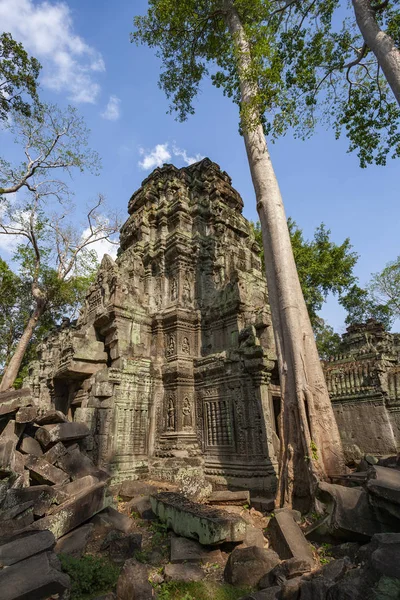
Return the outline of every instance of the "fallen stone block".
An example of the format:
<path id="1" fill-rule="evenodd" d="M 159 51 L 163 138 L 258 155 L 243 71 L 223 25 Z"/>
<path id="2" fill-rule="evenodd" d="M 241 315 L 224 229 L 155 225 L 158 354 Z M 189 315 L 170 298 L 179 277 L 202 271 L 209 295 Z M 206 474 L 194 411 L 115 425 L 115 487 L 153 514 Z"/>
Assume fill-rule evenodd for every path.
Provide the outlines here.
<path id="1" fill-rule="evenodd" d="M 16 423 L 16 420 L 9 420 L 7 424 L 1 433 L 0 440 L 13 440 L 18 443 L 21 436 L 25 428 L 25 424 Z"/>
<path id="2" fill-rule="evenodd" d="M 212 492 L 210 496 L 206 499 L 208 504 L 231 505 L 237 505 L 241 506 L 246 505 L 250 505 L 250 492 L 246 490 L 240 491 L 227 491 L 218 491 Z"/>
<path id="3" fill-rule="evenodd" d="M 42 446 L 47 449 L 52 444 L 59 442 L 66 442 L 85 438 L 91 433 L 85 423 L 69 422 L 61 423 L 54 425 L 42 425 L 37 431 L 35 436 Z"/>
<path id="4" fill-rule="evenodd" d="M 203 570 L 198 566 L 194 564 L 167 564 L 164 569 L 164 575 L 165 581 L 179 581 L 186 582 L 197 581 L 201 581 L 205 577 Z"/>
<path id="5" fill-rule="evenodd" d="M 119 484 L 118 496 L 124 501 L 128 501 L 139 496 L 148 496 L 152 494 L 156 494 L 159 490 L 155 485 L 148 484 L 138 480 L 126 480 Z"/>
<path id="6" fill-rule="evenodd" d="M 280 510 L 271 520 L 268 525 L 267 532 L 271 542 L 272 547 L 277 551 L 281 559 L 297 558 L 308 562 L 312 565 L 314 561 L 311 547 L 293 516 L 292 511 L 288 510 Z"/>
<path id="7" fill-rule="evenodd" d="M 251 506 L 260 511 L 261 512 L 268 513 L 274 511 L 275 507 L 275 499 L 273 498 L 257 497 L 251 497 Z"/>
<path id="8" fill-rule="evenodd" d="M 82 454 L 77 446 L 66 449 L 66 452 L 59 456 L 55 462 L 56 466 L 68 474 L 72 480 L 78 479 L 88 475 L 93 475 L 100 481 L 105 481 L 109 479 L 110 475 L 105 470 L 95 467 L 93 463 L 88 456 Z"/>
<path id="9" fill-rule="evenodd" d="M 37 417 L 35 422 L 40 426 L 50 424 L 54 424 L 68 422 L 68 420 L 64 413 L 58 410 L 51 410 Z"/>
<path id="10" fill-rule="evenodd" d="M 139 600 L 153 600 L 153 589 L 148 580 L 148 568 L 134 559 L 130 559 L 125 562 L 117 583 L 117 596 L 118 600 L 132 600 L 137 598 Z"/>
<path id="11" fill-rule="evenodd" d="M 9 566 L 24 560 L 30 557 L 53 548 L 55 544 L 55 540 L 53 534 L 49 531 L 38 531 L 18 535 L 12 539 L 7 543 L 0 545 L 0 567 Z"/>
<path id="12" fill-rule="evenodd" d="M 262 530 L 253 526 L 248 525 L 246 531 L 245 537 L 242 543 L 239 547 L 245 547 L 256 546 L 262 548 L 264 548 L 266 544 L 266 540 L 264 537 Z"/>
<path id="13" fill-rule="evenodd" d="M 32 502 L 28 502 L 0 512 L 1 535 L 6 535 L 14 532 L 18 532 L 29 526 L 33 523 L 34 518 L 32 506 Z"/>
<path id="14" fill-rule="evenodd" d="M 38 408 L 35 406 L 32 406 L 28 407 L 22 407 L 17 411 L 15 419 L 16 423 L 33 423 L 37 417 L 38 412 Z"/>
<path id="15" fill-rule="evenodd" d="M 108 547 L 110 560 L 118 564 L 122 564 L 134 555 L 136 551 L 141 551 L 142 547 L 142 535 L 137 533 L 122 535 L 111 540 Z"/>
<path id="16" fill-rule="evenodd" d="M 246 548 L 237 548 L 230 554 L 224 570 L 224 580 L 231 585 L 240 585 L 252 587 L 256 587 L 262 578 L 272 570 L 280 561 L 278 554 L 274 551 L 270 549 L 264 549 L 255 546 Z"/>
<path id="17" fill-rule="evenodd" d="M 105 508 L 112 501 L 111 497 L 106 496 L 106 490 L 104 484 L 99 483 L 85 489 L 60 505 L 52 508 L 50 514 L 35 522 L 34 527 L 41 530 L 48 529 L 53 532 L 56 539 L 58 539 L 77 527 Z"/>
<path id="18" fill-rule="evenodd" d="M 31 405 L 32 403 L 31 393 L 29 389 L 25 388 L 20 390 L 14 390 L 7 392 L 0 393 L 0 417 L 13 414 L 20 408 L 22 407 Z"/>
<path id="19" fill-rule="evenodd" d="M 130 518 L 114 509 L 113 507 L 109 506 L 98 513 L 92 521 L 95 524 L 102 525 L 107 527 L 111 527 L 120 531 L 126 533 L 130 532 L 133 526 L 133 522 Z"/>
<path id="20" fill-rule="evenodd" d="M 15 471 L 15 462 L 16 440 L 6 439 L 4 440 L 0 440 L 0 477 L 4 477 L 9 475 Z"/>
<path id="21" fill-rule="evenodd" d="M 93 523 L 89 523 L 77 528 L 57 540 L 54 550 L 56 554 L 64 554 L 76 557 L 81 557 L 85 552 L 86 548 L 94 527 Z"/>
<path id="22" fill-rule="evenodd" d="M 333 540 L 337 539 L 345 541 L 358 542 L 366 542 L 376 533 L 381 533 L 387 531 L 397 531 L 395 519 L 386 518 L 386 516 L 375 511 L 369 501 L 368 493 L 360 487 L 346 487 L 321 481 L 317 493 L 319 498 L 325 505 L 329 514 L 323 521 L 310 529 L 307 533 L 307 538 L 315 541 L 326 540 L 328 536 Z M 400 523 L 396 523 L 398 528 Z"/>
<path id="23" fill-rule="evenodd" d="M 139 515 L 142 519 L 147 520 L 155 520 L 156 517 L 152 510 L 149 496 L 144 496 L 131 499 L 127 504 L 125 508 L 129 515 L 134 514 Z"/>
<path id="24" fill-rule="evenodd" d="M 28 502 L 32 502 L 32 508 L 34 516 L 41 517 L 57 502 L 57 492 L 52 486 L 46 485 L 36 485 L 34 486 L 8 490 L 3 506 L 3 509 L 16 507 Z"/>
<path id="25" fill-rule="evenodd" d="M 38 441 L 32 437 L 28 435 L 23 435 L 19 448 L 20 451 L 25 454 L 29 454 L 38 457 L 43 455 L 42 449 Z"/>
<path id="26" fill-rule="evenodd" d="M 245 596 L 240 599 L 242 600 L 281 600 L 281 588 L 277 586 L 274 586 Z"/>
<path id="27" fill-rule="evenodd" d="M 181 495 L 173 492 L 163 492 L 150 497 L 151 504 L 153 512 L 177 534 L 186 537 L 196 539 L 203 545 L 212 545 L 226 541 L 237 542 L 243 541 L 246 531 L 246 522 L 241 518 L 228 512 L 193 502 Z"/>
<path id="28" fill-rule="evenodd" d="M 220 549 L 207 549 L 196 541 L 182 537 L 177 537 L 171 537 L 170 558 L 170 562 L 174 564 L 179 563 L 193 562 L 212 563 L 220 563 L 222 556 Z"/>
<path id="29" fill-rule="evenodd" d="M 70 588 L 70 580 L 68 576 L 60 571 L 60 564 L 55 554 L 51 552 L 44 552 L 13 565 L 0 571 L 0 587 L 2 600 L 42 600 L 56 594 L 63 594 L 65 590 Z"/>
<path id="30" fill-rule="evenodd" d="M 400 470 L 379 466 L 374 466 L 369 469 L 368 474 L 367 488 L 370 493 L 383 499 L 398 505 L 400 505 Z"/>
<path id="31" fill-rule="evenodd" d="M 20 514 L 27 510 L 31 509 L 33 505 L 33 502 L 28 500 L 20 504 L 15 505 L 7 509 L 3 509 L 0 513 L 0 521 L 7 521 L 16 518 Z"/>
<path id="32" fill-rule="evenodd" d="M 296 558 L 291 558 L 281 562 L 272 569 L 269 573 L 262 577 L 258 585 L 259 589 L 263 589 L 275 585 L 282 585 L 287 580 L 299 577 L 310 572 L 312 567 L 309 561 Z"/>
<path id="33" fill-rule="evenodd" d="M 67 452 L 67 449 L 62 442 L 58 442 L 43 454 L 43 456 L 44 460 L 45 460 L 51 464 L 53 464 L 61 457 Z"/>
<path id="34" fill-rule="evenodd" d="M 29 470 L 31 478 L 38 482 L 40 484 L 53 484 L 51 485 L 59 484 L 61 485 L 69 481 L 69 476 L 65 472 L 49 463 L 41 457 L 27 455 L 25 462 L 25 467 Z"/>
<path id="35" fill-rule="evenodd" d="M 382 575 L 400 579 L 400 533 L 385 533 L 374 535 L 371 541 L 371 554 L 369 563 L 373 569 Z"/>

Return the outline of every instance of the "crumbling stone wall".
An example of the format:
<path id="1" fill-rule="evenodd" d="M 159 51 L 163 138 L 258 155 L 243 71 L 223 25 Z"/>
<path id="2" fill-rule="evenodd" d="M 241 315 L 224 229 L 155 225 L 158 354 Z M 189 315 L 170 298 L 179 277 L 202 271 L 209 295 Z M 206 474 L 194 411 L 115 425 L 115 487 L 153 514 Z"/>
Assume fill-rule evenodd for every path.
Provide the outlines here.
<path id="1" fill-rule="evenodd" d="M 48 338 L 39 349 L 39 359 L 31 368 L 28 384 L 38 402 L 56 407 L 89 426 L 91 433 L 86 448 L 99 465 L 110 466 L 116 479 L 136 477 L 149 470 L 156 475 L 174 478 L 187 471 L 204 475 L 216 482 L 272 491 L 275 485 L 277 439 L 275 428 L 278 395 L 277 381 L 272 378 L 275 356 L 266 285 L 259 258 L 259 251 L 248 222 L 242 215 L 243 200 L 232 187 L 230 178 L 214 163 L 206 159 L 183 170 L 167 165 L 154 171 L 131 198 L 128 208 L 129 217 L 121 230 L 119 254 L 116 261 L 105 255 L 77 323 Z"/>
<path id="2" fill-rule="evenodd" d="M 362 453 L 371 453 L 382 456 L 397 453 L 400 449 L 400 342 L 399 335 L 385 332 L 382 325 L 371 319 L 367 324 L 350 326 L 343 338 L 343 353 L 324 363 L 324 368 L 329 392 L 348 460 L 359 457 Z"/>

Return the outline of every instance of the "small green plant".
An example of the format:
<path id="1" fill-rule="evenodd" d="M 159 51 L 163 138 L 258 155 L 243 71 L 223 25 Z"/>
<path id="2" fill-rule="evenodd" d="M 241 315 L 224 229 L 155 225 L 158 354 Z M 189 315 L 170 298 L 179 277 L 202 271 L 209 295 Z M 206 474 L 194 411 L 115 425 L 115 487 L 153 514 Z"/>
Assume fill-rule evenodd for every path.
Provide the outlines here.
<path id="1" fill-rule="evenodd" d="M 239 600 L 253 591 L 249 588 L 239 588 L 231 586 L 227 584 L 219 584 L 208 582 L 184 582 L 172 581 L 161 585 L 157 589 L 157 596 L 158 600 Z"/>
<path id="2" fill-rule="evenodd" d="M 246 504 L 244 504 L 242 508 L 247 510 L 248 508 L 249 510 L 250 506 L 247 502 Z"/>
<path id="3" fill-rule="evenodd" d="M 110 591 L 116 584 L 120 573 L 120 569 L 105 559 L 89 555 L 85 555 L 80 558 L 75 558 L 67 555 L 59 554 L 62 570 L 70 576 L 71 580 L 71 600 L 88 600 L 96 595 Z"/>
<path id="4" fill-rule="evenodd" d="M 140 519 L 140 515 L 137 511 L 133 510 L 132 510 L 130 514 L 130 516 L 134 519 Z"/>
<path id="5" fill-rule="evenodd" d="M 137 561 L 143 563 L 147 563 L 149 559 L 149 553 L 145 551 L 138 551 L 138 550 L 134 552 L 134 556 Z"/>
<path id="6" fill-rule="evenodd" d="M 314 461 L 318 461 L 318 449 L 314 441 L 312 439 L 310 444 L 311 454 Z"/>

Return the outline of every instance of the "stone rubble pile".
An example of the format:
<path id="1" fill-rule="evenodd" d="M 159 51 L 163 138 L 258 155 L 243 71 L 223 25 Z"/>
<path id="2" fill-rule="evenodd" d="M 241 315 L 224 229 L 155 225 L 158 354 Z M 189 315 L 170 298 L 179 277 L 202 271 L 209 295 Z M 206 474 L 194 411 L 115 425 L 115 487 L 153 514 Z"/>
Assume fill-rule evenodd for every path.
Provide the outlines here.
<path id="1" fill-rule="evenodd" d="M 97 468 L 81 450 L 81 443 L 90 432 L 84 423 L 69 422 L 64 414 L 56 410 L 44 410 L 32 400 L 29 390 L 22 389 L 0 394 L 0 587 L 2 600 L 38 600 L 61 592 L 69 587 L 69 578 L 60 571 L 60 565 L 56 555 L 53 551 L 56 541 L 110 505 L 113 498 L 108 494 L 106 484 L 110 476 L 105 470 Z"/>

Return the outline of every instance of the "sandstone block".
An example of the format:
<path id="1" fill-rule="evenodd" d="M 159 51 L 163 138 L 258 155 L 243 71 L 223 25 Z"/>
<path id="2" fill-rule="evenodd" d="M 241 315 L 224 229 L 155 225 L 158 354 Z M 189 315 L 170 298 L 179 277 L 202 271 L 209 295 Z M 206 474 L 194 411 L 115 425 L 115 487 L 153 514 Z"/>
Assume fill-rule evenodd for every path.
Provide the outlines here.
<path id="1" fill-rule="evenodd" d="M 32 502 L 32 506 L 33 514 L 38 517 L 44 516 L 44 514 L 55 504 L 57 497 L 57 492 L 52 486 L 46 485 L 37 485 L 29 487 L 25 487 L 17 489 L 10 489 L 7 493 L 3 506 L 3 509 L 16 507 L 28 502 Z"/>
<path id="2" fill-rule="evenodd" d="M 379 466 L 374 466 L 369 469 L 368 474 L 367 488 L 370 493 L 383 499 L 398 505 L 400 505 L 400 470 Z"/>
<path id="3" fill-rule="evenodd" d="M 42 456 L 43 452 L 41 447 L 38 441 L 32 437 L 28 435 L 23 435 L 19 449 L 23 453 L 32 455 L 37 457 Z"/>
<path id="4" fill-rule="evenodd" d="M 37 416 L 38 412 L 38 408 L 35 406 L 32 406 L 28 407 L 21 407 L 16 414 L 15 421 L 16 419 L 16 423 L 33 423 L 35 420 Z"/>
<path id="5" fill-rule="evenodd" d="M 189 539 L 182 537 L 171 537 L 170 558 L 170 562 L 174 564 L 177 563 L 197 562 L 210 563 L 220 562 L 222 557 L 220 549 L 206 549 L 200 544 L 194 540 Z"/>
<path id="6" fill-rule="evenodd" d="M 68 422 L 66 423 L 61 423 L 54 425 L 42 425 L 37 431 L 35 437 L 41 443 L 44 448 L 48 448 L 51 444 L 59 442 L 65 442 L 75 440 L 82 439 L 89 435 L 89 430 L 85 423 Z"/>
<path id="7" fill-rule="evenodd" d="M 310 545 L 304 536 L 299 526 L 294 519 L 291 511 L 287 510 L 280 510 L 269 523 L 267 530 L 270 538 L 272 547 L 276 549 L 281 559 L 288 559 L 293 557 L 308 561 L 312 565 L 314 561 Z"/>
<path id="8" fill-rule="evenodd" d="M 262 549 L 253 545 L 253 547 L 241 548 L 235 549 L 230 555 L 224 571 L 224 578 L 226 582 L 235 585 L 246 585 L 252 587 L 256 587 L 261 579 L 275 567 L 280 561 L 278 554 L 270 549 Z"/>
<path id="9" fill-rule="evenodd" d="M 32 404 L 31 393 L 29 389 L 25 388 L 20 390 L 15 390 L 8 392 L 4 392 L 0 394 L 0 417 L 7 415 L 14 414 L 20 407 L 28 406 Z"/>
<path id="10" fill-rule="evenodd" d="M 68 422 L 68 420 L 64 413 L 58 410 L 50 410 L 36 418 L 35 422 L 39 425 L 54 424 Z"/>
<path id="11" fill-rule="evenodd" d="M 133 524 L 132 519 L 120 513 L 112 507 L 109 506 L 97 514 L 93 521 L 96 524 L 104 525 L 108 527 L 111 527 L 125 533 L 127 533 L 131 531 Z"/>
<path id="12" fill-rule="evenodd" d="M 106 496 L 105 484 L 99 483 L 85 489 L 64 502 L 60 505 L 53 508 L 51 513 L 34 523 L 35 528 L 41 530 L 48 529 L 52 532 L 57 540 L 73 529 L 77 527 L 105 508 L 112 499 Z"/>
<path id="13" fill-rule="evenodd" d="M 140 496 L 148 496 L 158 492 L 157 486 L 145 483 L 139 480 L 126 480 L 119 484 L 119 488 L 118 495 L 123 499 L 121 500 L 127 501 L 133 498 Z"/>
<path id="14" fill-rule="evenodd" d="M 103 481 L 109 479 L 109 476 L 107 472 L 101 469 L 96 468 L 90 458 L 82 453 L 77 446 L 71 448 L 67 448 L 63 454 L 57 458 L 55 464 L 70 476 L 72 480 L 78 479 L 88 475 L 92 475 Z"/>
<path id="15" fill-rule="evenodd" d="M 156 517 L 152 510 L 149 496 L 144 496 L 131 499 L 127 504 L 126 507 L 128 514 L 136 513 L 143 519 L 148 520 L 152 520 L 156 519 Z"/>
<path id="16" fill-rule="evenodd" d="M 87 544 L 93 531 L 94 526 L 92 523 L 88 523 L 77 528 L 57 540 L 54 550 L 56 554 L 63 554 L 70 555 L 74 557 L 80 557 L 85 552 Z"/>
<path id="17" fill-rule="evenodd" d="M 198 566 L 193 564 L 167 564 L 164 569 L 164 573 L 165 581 L 184 581 L 182 582 L 201 581 L 204 577 L 204 573 L 202 569 Z"/>
<path id="18" fill-rule="evenodd" d="M 15 470 L 15 462 L 16 440 L 6 439 L 4 440 L 0 440 L 0 477 L 7 476 Z"/>
<path id="19" fill-rule="evenodd" d="M 197 539 L 201 544 L 208 545 L 230 541 L 238 542 L 243 541 L 246 531 L 246 524 L 244 520 L 225 511 L 192 502 L 181 495 L 171 492 L 162 492 L 150 497 L 153 512 L 177 534 L 185 537 Z"/>
<path id="20" fill-rule="evenodd" d="M 9 566 L 35 555 L 53 548 L 55 544 L 55 540 L 53 534 L 49 531 L 37 531 L 19 535 L 12 539 L 7 543 L 0 545 L 0 567 Z"/>
<path id="21" fill-rule="evenodd" d="M 227 491 L 218 491 L 212 492 L 210 496 L 206 499 L 208 504 L 231 505 L 237 505 L 241 506 L 246 505 L 250 505 L 250 492 L 246 490 L 240 491 Z"/>
<path id="22" fill-rule="evenodd" d="M 51 464 L 53 464 L 62 456 L 66 453 L 67 449 L 62 442 L 58 442 L 43 454 L 43 456 L 44 460 L 45 460 Z"/>
<path id="23" fill-rule="evenodd" d="M 39 484 L 63 484 L 69 481 L 69 476 L 65 472 L 49 463 L 41 457 L 27 455 L 25 462 L 25 466 L 29 471 L 32 478 L 36 480 Z"/>
<path id="24" fill-rule="evenodd" d="M 153 589 L 148 580 L 148 568 L 134 559 L 129 559 L 125 563 L 117 583 L 117 596 L 118 600 L 152 600 L 153 596 Z"/>
<path id="25" fill-rule="evenodd" d="M 42 600 L 49 597 L 54 594 L 62 594 L 70 585 L 70 581 L 68 576 L 60 571 L 60 564 L 54 553 L 48 552 L 47 551 L 17 563 L 0 571 L 0 587 L 2 600 Z"/>

